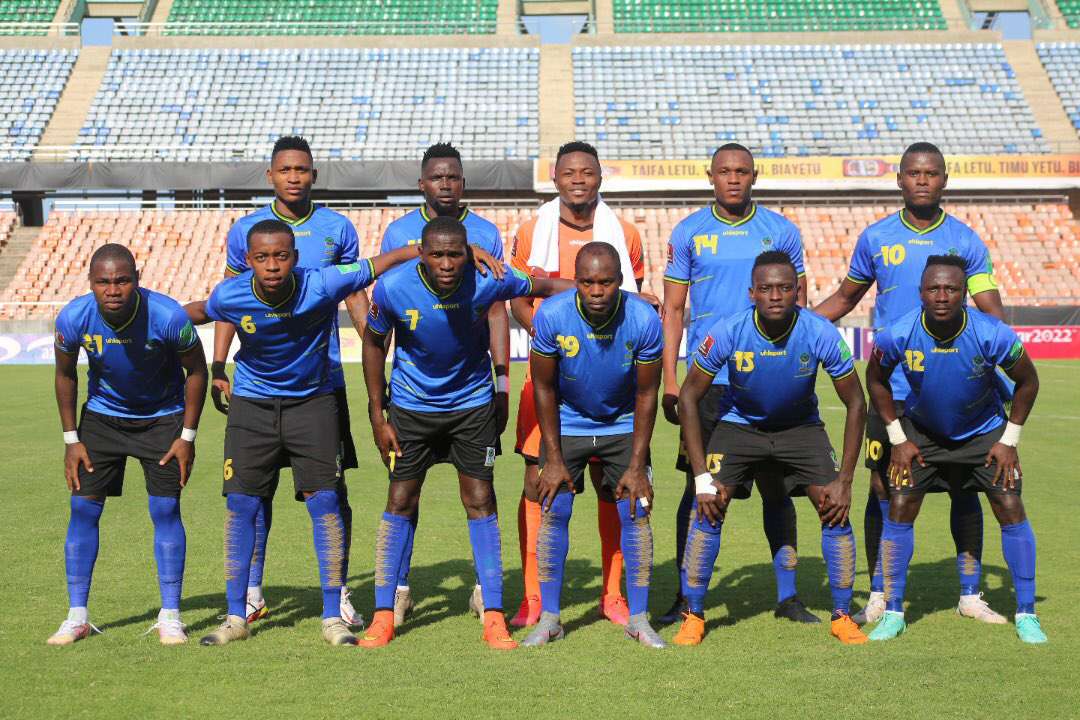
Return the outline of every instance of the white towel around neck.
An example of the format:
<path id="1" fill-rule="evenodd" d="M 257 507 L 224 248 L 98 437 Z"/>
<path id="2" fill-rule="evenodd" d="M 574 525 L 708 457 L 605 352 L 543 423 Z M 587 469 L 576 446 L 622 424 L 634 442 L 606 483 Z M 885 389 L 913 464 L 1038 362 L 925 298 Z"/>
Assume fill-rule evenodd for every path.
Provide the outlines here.
<path id="1" fill-rule="evenodd" d="M 533 232 L 531 249 L 527 263 L 531 266 L 540 268 L 551 274 L 558 273 L 560 257 L 558 246 L 558 236 L 560 221 L 560 198 L 556 198 L 543 205 L 539 210 L 537 222 Z M 615 248 L 620 258 L 620 267 L 623 278 L 621 289 L 637 293 L 637 286 L 622 224 L 612 210 L 599 196 L 593 222 L 593 240 L 607 243 Z"/>

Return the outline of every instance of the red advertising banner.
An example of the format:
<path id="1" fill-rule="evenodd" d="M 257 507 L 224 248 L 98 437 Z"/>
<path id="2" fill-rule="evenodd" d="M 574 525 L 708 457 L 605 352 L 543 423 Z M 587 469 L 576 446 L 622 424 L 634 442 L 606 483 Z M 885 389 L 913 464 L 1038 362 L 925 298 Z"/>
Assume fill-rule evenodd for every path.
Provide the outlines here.
<path id="1" fill-rule="evenodd" d="M 1014 330 L 1019 336 L 1025 347 L 1026 352 L 1034 359 L 1075 359 L 1080 358 L 1080 326 L 1015 326 Z"/>

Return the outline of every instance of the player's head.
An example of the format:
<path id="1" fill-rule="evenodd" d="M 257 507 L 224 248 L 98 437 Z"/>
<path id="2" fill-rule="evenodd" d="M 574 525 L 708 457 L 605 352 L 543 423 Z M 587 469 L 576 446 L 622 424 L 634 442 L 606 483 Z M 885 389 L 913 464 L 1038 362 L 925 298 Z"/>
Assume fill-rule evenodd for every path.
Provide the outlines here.
<path id="1" fill-rule="evenodd" d="M 790 319 L 795 311 L 798 289 L 797 270 L 790 257 L 786 252 L 775 250 L 760 253 L 754 261 L 751 278 L 750 297 L 755 305 L 759 317 L 773 322 Z"/>
<path id="2" fill-rule="evenodd" d="M 421 259 L 428 279 L 436 291 L 445 292 L 453 290 L 459 283 L 468 263 L 467 236 L 465 226 L 455 218 L 447 216 L 440 216 L 433 219 L 424 226 L 421 239 Z"/>
<path id="3" fill-rule="evenodd" d="M 424 153 L 421 164 L 421 172 L 418 184 L 428 206 L 438 215 L 458 215 L 460 202 L 464 191 L 464 180 L 460 152 L 449 143 L 436 143 L 428 148 Z"/>
<path id="4" fill-rule="evenodd" d="M 563 203 L 576 212 L 580 212 L 596 201 L 602 181 L 601 168 L 596 148 L 588 143 L 580 141 L 572 141 L 561 146 L 557 153 L 553 181 Z"/>
<path id="5" fill-rule="evenodd" d="M 955 318 L 964 307 L 966 294 L 966 263 L 959 255 L 935 255 L 929 257 L 923 272 L 920 284 L 920 293 L 924 314 L 938 322 L 947 322 Z"/>
<path id="6" fill-rule="evenodd" d="M 272 151 L 270 167 L 267 171 L 267 177 L 274 189 L 275 195 L 282 203 L 305 203 L 309 201 L 312 186 L 316 180 L 317 174 L 313 166 L 313 157 L 307 140 L 297 136 L 283 136 L 276 141 Z"/>
<path id="7" fill-rule="evenodd" d="M 288 224 L 278 219 L 268 219 L 257 222 L 247 233 L 247 264 L 252 269 L 256 282 L 265 293 L 273 294 L 281 288 L 293 269 L 298 259 L 298 253 L 295 247 L 294 233 Z"/>
<path id="8" fill-rule="evenodd" d="M 939 206 L 948 178 L 944 156 L 937 146 L 928 142 L 918 142 L 909 146 L 902 155 L 897 178 L 898 185 L 902 192 L 905 205 L 915 209 L 932 209 Z"/>
<path id="9" fill-rule="evenodd" d="M 124 319 L 129 317 L 138 287 L 138 273 L 134 257 L 126 246 L 113 243 L 108 243 L 98 248 L 92 255 L 89 265 L 89 281 L 98 309 L 102 316 L 108 319 Z"/>
<path id="10" fill-rule="evenodd" d="M 619 290 L 623 280 L 619 255 L 613 246 L 605 242 L 593 241 L 581 247 L 575 259 L 575 280 L 578 297 L 587 315 L 596 318 L 605 318 L 611 313 L 616 304 Z"/>
<path id="11" fill-rule="evenodd" d="M 728 143 L 719 147 L 713 154 L 707 174 L 712 185 L 716 202 L 727 208 L 743 208 L 750 202 L 752 189 L 757 177 L 753 156 L 749 149 L 738 143 Z"/>

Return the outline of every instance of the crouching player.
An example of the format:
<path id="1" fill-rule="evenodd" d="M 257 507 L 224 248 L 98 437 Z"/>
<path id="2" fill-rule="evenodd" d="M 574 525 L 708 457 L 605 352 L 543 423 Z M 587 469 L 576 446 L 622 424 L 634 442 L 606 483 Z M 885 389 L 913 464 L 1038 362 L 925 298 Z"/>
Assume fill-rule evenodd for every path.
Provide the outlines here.
<path id="1" fill-rule="evenodd" d="M 914 523 L 927 491 L 973 491 L 984 492 L 1001 527 L 1002 550 L 1014 585 L 1017 607 L 1015 618 L 1017 636 L 1026 643 L 1044 643 L 1047 639 L 1035 614 L 1035 541 L 1021 497 L 1022 478 L 1016 448 L 1022 426 L 1030 413 L 1038 391 L 1038 376 L 1017 335 L 1004 323 L 965 304 L 965 265 L 958 256 L 942 255 L 929 257 L 920 282 L 921 309 L 912 310 L 876 335 L 874 352 L 867 367 L 867 386 L 871 399 L 886 424 L 892 448 L 888 473 L 892 494 L 880 544 L 886 601 L 886 613 L 868 637 L 872 640 L 891 640 L 905 631 L 903 600 L 907 572 L 914 545 Z M 899 365 L 911 388 L 905 403 L 903 419 L 898 419 L 888 378 Z M 995 365 L 1016 383 L 1007 420 L 996 388 Z"/>
<path id="2" fill-rule="evenodd" d="M 574 494 L 582 491 L 585 467 L 592 461 L 602 467 L 601 501 L 615 502 L 621 523 L 620 544 L 625 566 L 629 618 L 624 628 L 627 636 L 649 647 L 666 647 L 649 623 L 646 614 L 653 555 L 653 539 L 648 517 L 652 498 L 649 446 L 655 422 L 663 346 L 662 324 L 656 312 L 646 301 L 619 289 L 623 281 L 617 250 L 604 242 L 590 242 L 582 247 L 575 258 L 575 290 L 567 290 L 541 304 L 533 319 L 534 337 L 530 360 L 536 412 L 542 438 L 539 485 L 530 500 L 543 508 L 537 546 L 542 611 L 538 623 L 522 645 L 531 647 L 562 638 L 565 632 L 560 622 L 560 600 Z"/>
<path id="3" fill-rule="evenodd" d="M 194 461 L 194 442 L 207 388 L 208 375 L 201 343 L 181 305 L 168 297 L 139 287 L 135 259 L 127 248 L 117 244 L 105 244 L 92 255 L 88 271 L 92 293 L 80 297 L 63 307 L 55 322 L 55 393 L 65 441 L 64 469 L 70 495 L 70 516 L 65 547 L 65 561 L 70 608 L 68 617 L 47 643 L 64 646 L 87 637 L 94 627 L 88 620 L 87 601 L 99 544 L 98 524 L 107 496 L 121 496 L 127 457 L 137 458 L 142 464 L 154 534 L 153 552 L 157 564 L 161 606 L 155 626 L 162 644 L 182 644 L 187 640 L 179 613 L 187 541 L 178 502 Z M 89 364 L 87 400 L 76 430 L 77 364 L 80 347 L 86 352 Z"/>
<path id="4" fill-rule="evenodd" d="M 860 450 L 866 405 L 847 345 L 831 323 L 811 311 L 796 306 L 797 273 L 789 257 L 779 250 L 760 253 L 752 269 L 750 294 L 753 306 L 716 323 L 697 349 L 698 354 L 679 394 L 680 422 L 696 486 L 696 513 L 689 531 L 681 579 L 689 611 L 673 642 L 682 645 L 698 645 L 704 636 L 703 601 L 719 549 L 721 528 L 730 500 L 749 496 L 756 471 L 765 465 L 777 469 L 785 493 L 808 495 L 821 519 L 821 541 L 832 598 L 831 634 L 846 644 L 861 644 L 868 639 L 848 617 L 855 569 L 855 544 L 848 518 L 853 477 Z M 825 369 L 846 409 L 842 463 L 836 457 L 818 413 L 815 385 L 818 365 Z M 720 422 L 705 445 L 697 415 L 698 402 L 709 389 L 714 377 L 725 365 L 730 379 L 729 395 L 720 402 Z"/>

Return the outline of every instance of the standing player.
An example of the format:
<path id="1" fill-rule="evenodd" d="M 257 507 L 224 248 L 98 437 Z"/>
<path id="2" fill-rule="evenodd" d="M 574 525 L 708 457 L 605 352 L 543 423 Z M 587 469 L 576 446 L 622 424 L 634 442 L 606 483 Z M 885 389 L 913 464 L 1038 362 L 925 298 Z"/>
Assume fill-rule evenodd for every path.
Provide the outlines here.
<path id="1" fill-rule="evenodd" d="M 385 253 L 402 246 L 419 243 L 425 225 L 435 217 L 454 217 L 465 226 L 470 243 L 482 248 L 499 261 L 503 260 L 503 246 L 498 227 L 461 205 L 465 184 L 460 153 L 450 143 L 438 143 L 429 147 L 423 156 L 418 186 L 426 200 L 424 204 L 388 225 L 382 239 L 381 252 Z M 501 437 L 508 420 L 509 327 L 505 303 L 494 303 L 488 313 L 488 327 L 490 335 L 490 351 L 494 366 L 496 387 L 495 404 L 497 434 Z M 400 625 L 413 610 L 414 602 L 410 592 L 408 580 L 412 551 L 410 545 L 403 560 L 394 603 L 395 625 Z M 468 605 L 477 616 L 482 615 L 481 586 L 476 582 Z M 418 517 L 412 517 L 414 534 Z"/>
<path id="2" fill-rule="evenodd" d="M 668 251 L 668 263 L 664 278 L 664 415 L 670 423 L 679 424 L 677 367 L 687 299 L 691 306 L 686 348 L 696 348 L 714 322 L 749 307 L 746 291 L 755 259 L 762 251 L 779 250 L 788 253 L 798 272 L 798 304 L 805 305 L 806 291 L 800 230 L 783 216 L 756 205 L 751 198 L 757 175 L 752 154 L 741 144 L 729 143 L 715 150 L 708 173 L 716 203 L 690 215 L 673 228 Z M 819 622 L 818 618 L 808 612 L 796 592 L 797 537 L 795 508 L 788 496 L 779 492 L 779 483 L 763 481 L 757 485 L 761 494 L 764 531 L 769 542 L 777 588 L 776 616 L 799 622 Z M 694 495 L 694 483 L 685 454 L 681 448 L 675 469 L 685 472 L 685 489 L 676 514 L 676 567 L 681 570 Z M 701 437 L 710 437 L 718 419 L 717 407 L 728 390 L 726 366 L 721 365 L 698 410 Z M 666 624 L 675 621 L 685 609 L 681 593 L 659 621 Z M 693 366 L 694 354 L 687 352 L 688 368 Z"/>
<path id="3" fill-rule="evenodd" d="M 311 201 L 311 192 L 317 176 L 308 142 L 300 137 L 285 136 L 278 139 L 274 146 L 267 178 L 274 189 L 275 199 L 268 205 L 236 221 L 230 229 L 226 242 L 226 279 L 247 272 L 247 237 L 252 227 L 262 220 L 277 219 L 292 227 L 299 258 L 298 268 L 316 268 L 354 263 L 359 259 L 359 242 L 355 228 L 346 217 Z M 268 613 L 261 589 L 267 542 L 272 520 L 272 500 L 265 497 L 257 515 L 258 530 L 248 585 L 246 617 L 250 623 L 263 617 Z M 350 424 L 350 418 L 335 315 L 329 349 L 331 360 L 331 381 L 337 398 L 341 431 L 342 471 L 358 467 Z M 212 395 L 218 411 L 227 412 L 231 384 L 225 370 L 227 355 L 236 330 L 228 323 L 216 323 L 215 330 Z M 345 303 L 358 335 L 362 335 L 367 309 L 367 297 L 362 291 L 345 298 Z M 348 561 L 351 542 L 352 514 L 343 474 L 339 491 L 345 527 L 345 578 L 348 573 Z M 363 620 L 350 603 L 348 590 L 343 586 L 340 605 L 342 617 L 351 625 L 363 625 Z"/>
<path id="4" fill-rule="evenodd" d="M 644 277 L 644 260 L 640 235 L 633 225 L 620 219 L 599 197 L 602 175 L 597 150 L 587 143 L 575 141 L 564 144 L 557 153 L 553 181 L 560 196 L 542 207 L 538 215 L 523 224 L 516 233 L 511 255 L 511 266 L 524 273 L 541 273 L 550 277 L 573 278 L 576 255 L 581 247 L 594 240 L 610 243 L 619 251 L 625 289 L 640 290 Z M 525 586 L 523 599 L 511 625 L 533 625 L 541 613 L 541 596 L 537 566 L 536 545 L 541 519 L 540 506 L 527 498 L 535 493 L 539 476 L 538 459 L 541 446 L 541 434 L 534 409 L 531 370 L 527 367 L 519 403 L 516 449 L 525 462 L 524 489 L 518 508 L 519 541 Z M 599 609 L 611 621 L 621 625 L 626 623 L 628 615 L 626 600 L 621 593 L 622 556 L 619 547 L 620 537 L 619 516 L 615 504 L 601 497 L 598 503 L 598 521 L 601 543 L 603 586 Z M 511 301 L 511 310 L 520 324 L 531 333 L 536 303 L 525 298 Z M 603 470 L 594 463 L 590 468 L 590 476 L 599 493 Z"/>
<path id="5" fill-rule="evenodd" d="M 941 209 L 941 199 L 948 180 L 945 161 L 938 147 L 922 141 L 908 147 L 901 159 L 897 182 L 903 194 L 904 208 L 866 228 L 858 238 L 848 273 L 835 293 L 815 308 L 816 312 L 834 322 L 851 312 L 875 282 L 878 286 L 874 310 L 874 330 L 880 330 L 919 306 L 919 280 L 928 257 L 940 254 L 956 255 L 964 260 L 968 291 L 979 310 L 1004 321 L 1004 314 L 987 247 L 974 231 Z M 957 613 L 991 623 L 1003 623 L 1007 620 L 988 606 L 979 592 L 983 530 L 983 516 L 977 493 L 953 489 L 950 522 L 956 549 L 960 591 Z M 888 506 L 888 491 L 882 480 L 890 460 L 890 442 L 880 415 L 871 409 L 866 426 L 865 464 L 872 476 L 865 514 L 866 555 L 872 569 L 870 598 L 865 609 L 854 617 L 857 622 L 875 622 L 884 613 L 885 601 L 878 548 L 883 516 Z M 909 390 L 904 373 L 893 375 L 891 385 L 898 415 Z"/>
<path id="6" fill-rule="evenodd" d="M 690 608 L 674 642 L 683 645 L 697 645 L 704 636 L 703 602 L 719 548 L 722 523 L 731 498 L 749 497 L 758 467 L 771 463 L 778 475 L 768 480 L 780 484 L 785 494 L 807 494 L 821 518 L 821 541 L 832 598 L 831 634 L 846 644 L 863 644 L 868 639 L 848 617 L 855 569 L 855 540 L 848 520 L 854 471 L 859 454 L 866 411 L 865 401 L 846 342 L 828 321 L 797 305 L 797 270 L 786 253 L 767 250 L 754 261 L 750 293 L 754 306 L 717 321 L 701 342 L 680 393 L 682 431 L 696 489 L 696 518 L 689 530 L 682 572 L 684 594 Z M 819 416 L 815 386 L 818 364 L 825 369 L 846 409 L 842 462 L 838 461 Z M 702 434 L 698 406 L 712 386 L 712 379 L 726 367 L 730 389 L 721 404 L 719 421 L 708 439 Z"/>
<path id="7" fill-rule="evenodd" d="M 458 471 L 461 498 L 466 512 L 476 574 L 482 587 L 483 639 L 491 648 L 509 649 L 517 646 L 507 632 L 502 610 L 502 562 L 492 468 L 500 448 L 496 428 L 487 318 L 492 304 L 523 296 L 548 296 L 568 286 L 569 282 L 546 278 L 534 280 L 517 271 L 500 278 L 481 276 L 467 267 L 467 231 L 461 223 L 451 217 L 437 217 L 423 227 L 420 258 L 384 276 L 374 289 L 363 344 L 363 368 L 369 396 L 369 413 L 376 446 L 389 470 L 388 500 L 377 531 L 375 551 L 375 615 L 361 645 L 374 648 L 391 642 L 394 632 L 394 602 L 401 564 L 412 542 L 413 524 L 427 470 L 435 464 L 451 462 Z M 386 336 L 392 329 L 397 342 L 390 382 L 389 408 L 384 408 Z"/>
<path id="8" fill-rule="evenodd" d="M 598 494 L 617 506 L 621 525 L 620 546 L 625 559 L 629 616 L 625 635 L 649 647 L 662 648 L 666 645 L 649 624 L 646 613 L 654 544 L 648 516 L 653 496 L 649 448 L 656 415 L 663 341 L 661 320 L 647 302 L 620 289 L 622 282 L 619 254 L 610 244 L 592 241 L 581 248 L 575 260 L 576 290 L 565 291 L 541 304 L 533 318 L 534 336 L 530 360 L 537 415 L 543 438 L 539 489 L 530 499 L 544 508 L 537 547 L 543 613 L 523 646 L 539 645 L 562 638 L 565 631 L 560 623 L 560 600 L 574 494 L 582 492 L 585 467 L 590 461 L 602 468 L 603 478 Z"/>
<path id="9" fill-rule="evenodd" d="M 179 612 L 187 540 L 178 502 L 195 457 L 194 442 L 207 388 L 207 372 L 201 343 L 182 307 L 169 297 L 139 287 L 135 259 L 127 248 L 117 244 L 105 244 L 93 253 L 89 267 L 91 293 L 72 300 L 57 316 L 55 338 L 55 393 L 65 441 L 64 471 L 71 496 L 65 555 L 70 614 L 47 643 L 65 646 L 88 636 L 94 627 L 88 619 L 87 601 L 99 544 L 99 522 L 107 496 L 121 496 L 127 457 L 137 458 L 142 465 L 148 496 L 149 512 L 154 525 L 154 556 L 157 564 L 161 606 L 155 626 L 162 644 L 182 644 L 187 639 Z M 89 364 L 87 400 L 76 430 L 77 364 L 80 347 L 85 350 Z"/>
<path id="10" fill-rule="evenodd" d="M 1017 335 L 1000 320 L 965 306 L 965 288 L 970 282 L 968 261 L 959 255 L 938 255 L 928 258 L 920 283 L 921 308 L 908 312 L 875 335 L 875 349 L 867 368 L 867 388 L 891 440 L 891 460 L 888 475 L 892 493 L 880 543 L 887 610 L 869 636 L 871 640 L 889 640 L 905 632 L 903 601 L 908 566 L 915 546 L 913 525 L 927 491 L 959 489 L 984 492 L 1001 528 L 1002 549 L 1016 593 L 1016 633 L 1026 643 L 1044 643 L 1047 639 L 1035 614 L 1035 541 L 1021 498 L 1022 478 L 1016 449 L 1022 426 L 1031 412 L 1038 390 L 1038 376 Z M 1016 384 L 1007 422 L 994 385 L 995 366 L 1001 367 Z M 889 380 L 898 365 L 908 381 L 902 420 L 894 410 L 895 397 Z"/>

